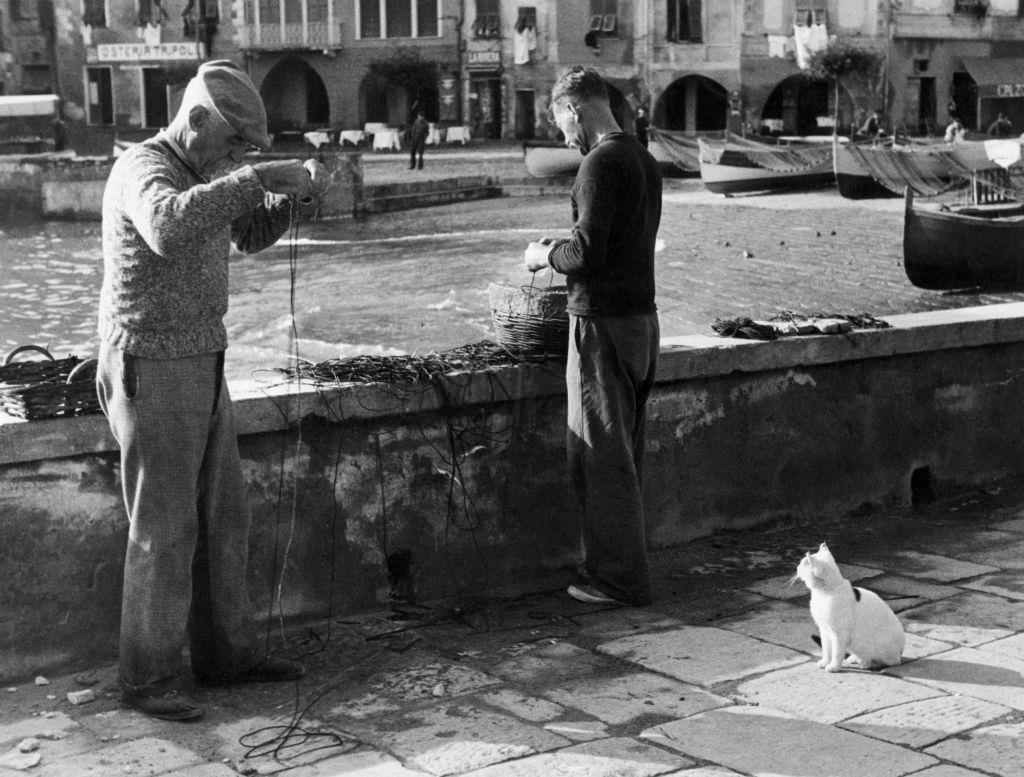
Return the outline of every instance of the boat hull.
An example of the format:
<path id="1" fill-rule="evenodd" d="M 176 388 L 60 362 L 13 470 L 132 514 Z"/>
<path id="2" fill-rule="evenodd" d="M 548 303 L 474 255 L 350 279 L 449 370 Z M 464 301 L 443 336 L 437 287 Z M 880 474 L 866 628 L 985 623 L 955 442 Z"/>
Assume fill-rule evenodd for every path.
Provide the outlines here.
<path id="1" fill-rule="evenodd" d="M 722 144 L 701 140 L 699 159 L 702 182 L 709 191 L 719 194 L 731 194 L 813 188 L 832 185 L 835 181 L 831 154 L 814 153 L 814 162 L 795 161 L 789 169 L 778 159 L 792 151 L 798 153 L 814 148 L 820 148 L 820 144 L 772 145 L 744 139 L 730 139 Z"/>
<path id="2" fill-rule="evenodd" d="M 564 177 L 574 177 L 578 171 L 582 158 L 579 151 L 560 144 L 525 143 L 523 147 L 524 161 L 527 171 L 531 176 L 539 178 Z"/>
<path id="3" fill-rule="evenodd" d="M 945 211 L 914 208 L 912 194 L 908 193 L 904 221 L 903 247 L 905 272 L 911 283 L 920 288 L 935 290 L 949 290 L 975 287 L 1008 288 L 1024 288 L 1024 205 L 1018 203 L 968 207 Z"/>

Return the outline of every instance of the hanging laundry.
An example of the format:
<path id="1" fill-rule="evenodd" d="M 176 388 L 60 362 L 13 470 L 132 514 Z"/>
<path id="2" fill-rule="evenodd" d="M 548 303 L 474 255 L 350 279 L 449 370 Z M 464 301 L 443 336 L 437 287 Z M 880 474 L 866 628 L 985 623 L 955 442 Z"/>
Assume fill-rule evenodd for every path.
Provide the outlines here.
<path id="1" fill-rule="evenodd" d="M 1021 160 L 1021 145 L 1020 140 L 1001 139 L 1003 140 L 988 140 L 984 141 L 985 152 L 988 159 L 1007 169 Z"/>
<path id="2" fill-rule="evenodd" d="M 532 26 L 527 26 L 526 31 L 527 47 L 530 52 L 537 50 L 537 37 L 535 28 Z"/>
<path id="3" fill-rule="evenodd" d="M 829 36 L 825 24 L 814 24 L 810 25 L 794 25 L 794 43 L 798 68 L 804 69 L 808 67 L 810 58 L 814 53 L 826 49 L 829 43 Z"/>
<path id="4" fill-rule="evenodd" d="M 161 42 L 161 26 L 158 24 L 147 23 L 143 28 L 143 39 L 145 44 L 153 46 L 159 45 Z"/>
<path id="5" fill-rule="evenodd" d="M 529 63 L 530 59 L 530 51 L 528 44 L 527 34 L 525 30 L 521 32 L 515 31 L 513 35 L 513 62 L 517 65 L 521 65 Z"/>

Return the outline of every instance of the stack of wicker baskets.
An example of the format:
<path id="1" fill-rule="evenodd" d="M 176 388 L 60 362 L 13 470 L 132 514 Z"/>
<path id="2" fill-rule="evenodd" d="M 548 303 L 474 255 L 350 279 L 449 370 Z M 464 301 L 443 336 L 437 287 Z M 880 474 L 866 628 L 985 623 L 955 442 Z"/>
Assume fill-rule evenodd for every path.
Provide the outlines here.
<path id="1" fill-rule="evenodd" d="M 81 415 L 100 412 L 100 407 L 95 387 L 96 359 L 82 360 L 73 356 L 57 360 L 45 349 L 31 344 L 14 349 L 0 368 L 0 410 L 14 417 L 30 420 Z M 14 357 L 29 351 L 34 351 L 46 356 L 45 360 L 14 362 Z"/>
<path id="2" fill-rule="evenodd" d="M 563 286 L 536 287 L 532 286 L 513 286 L 492 283 L 489 287 L 489 299 L 492 323 L 498 343 L 516 356 L 551 357 L 565 358 L 568 346 L 569 320 L 567 310 L 567 289 Z"/>

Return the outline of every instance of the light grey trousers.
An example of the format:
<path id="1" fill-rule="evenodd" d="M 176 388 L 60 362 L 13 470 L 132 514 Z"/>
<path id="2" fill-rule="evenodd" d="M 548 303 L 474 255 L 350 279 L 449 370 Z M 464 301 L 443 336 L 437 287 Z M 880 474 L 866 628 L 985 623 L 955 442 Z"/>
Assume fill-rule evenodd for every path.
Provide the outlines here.
<path id="1" fill-rule="evenodd" d="M 650 603 L 651 598 L 642 489 L 642 462 L 645 439 L 646 403 L 654 384 L 660 343 L 660 334 L 657 313 L 619 317 L 601 316 L 570 317 L 570 337 L 566 372 L 568 415 L 567 444 L 570 476 L 581 507 L 586 574 L 599 590 L 619 600 L 639 605 Z"/>
<path id="2" fill-rule="evenodd" d="M 197 676 L 230 677 L 249 669 L 256 661 L 256 640 L 246 582 L 250 514 L 243 487 L 232 405 L 223 376 L 223 353 L 212 353 L 174 359 L 139 358 L 104 343 L 100 348 L 97 384 L 100 403 L 121 449 L 121 475 L 130 529 L 124 569 L 119 668 L 120 680 L 127 687 L 142 688 L 177 676 L 187 633 L 192 667 Z"/>

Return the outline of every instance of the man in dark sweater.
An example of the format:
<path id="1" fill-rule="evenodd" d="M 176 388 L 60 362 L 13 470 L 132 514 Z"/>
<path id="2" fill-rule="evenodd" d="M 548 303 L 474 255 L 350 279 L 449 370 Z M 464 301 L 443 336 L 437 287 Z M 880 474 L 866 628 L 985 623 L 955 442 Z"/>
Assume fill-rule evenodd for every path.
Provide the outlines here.
<path id="1" fill-rule="evenodd" d="M 655 302 L 654 257 L 662 203 L 662 182 L 657 163 L 632 134 L 623 132 L 612 114 L 604 81 L 594 69 L 573 68 L 555 83 L 551 97 L 552 120 L 565 136 L 566 144 L 584 155 L 571 195 L 573 226 L 569 240 L 546 238 L 530 243 L 525 252 L 525 265 L 530 272 L 549 267 L 566 275 L 570 329 L 566 375 L 568 411 L 568 451 L 570 476 L 582 509 L 585 581 L 569 587 L 569 595 L 586 602 L 643 605 L 651 601 L 642 490 L 642 458 L 644 445 L 646 402 L 654 384 L 660 338 Z"/>

